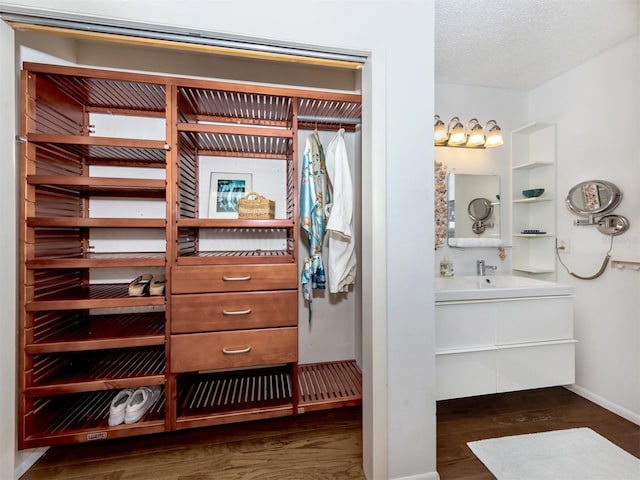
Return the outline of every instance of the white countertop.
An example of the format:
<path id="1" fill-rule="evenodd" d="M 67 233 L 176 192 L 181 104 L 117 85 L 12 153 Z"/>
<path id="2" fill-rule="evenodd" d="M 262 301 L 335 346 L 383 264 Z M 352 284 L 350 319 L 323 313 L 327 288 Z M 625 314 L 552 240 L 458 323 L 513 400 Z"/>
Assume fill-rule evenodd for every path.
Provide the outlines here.
<path id="1" fill-rule="evenodd" d="M 436 283 L 435 296 L 436 302 L 492 299 L 550 296 L 562 296 L 573 295 L 575 291 L 574 287 L 570 285 L 510 275 L 491 275 L 483 276 L 463 275 L 451 277 L 436 277 Z"/>

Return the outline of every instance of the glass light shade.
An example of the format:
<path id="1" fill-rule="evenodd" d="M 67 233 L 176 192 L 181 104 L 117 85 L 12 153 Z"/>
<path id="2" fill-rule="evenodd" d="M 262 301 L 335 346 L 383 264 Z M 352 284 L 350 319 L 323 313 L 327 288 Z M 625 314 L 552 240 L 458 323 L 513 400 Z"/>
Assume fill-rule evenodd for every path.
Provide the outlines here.
<path id="1" fill-rule="evenodd" d="M 503 140 L 500 128 L 494 120 L 489 120 L 484 128 L 487 130 L 487 134 L 485 144 L 486 147 L 495 147 L 503 145 Z"/>
<path id="2" fill-rule="evenodd" d="M 453 125 L 453 127 L 450 127 L 448 145 L 463 145 L 466 140 L 465 130 L 463 125 L 459 121 L 458 117 L 454 117 L 450 122 L 450 126 Z"/>
<path id="3" fill-rule="evenodd" d="M 485 141 L 484 133 L 482 127 L 476 119 L 472 119 L 469 123 L 470 127 L 470 131 L 467 139 L 466 146 L 472 147 L 476 147 L 484 145 Z"/>
<path id="4" fill-rule="evenodd" d="M 435 116 L 434 129 L 434 143 L 437 145 L 441 145 L 446 144 L 448 138 L 447 129 L 444 123 L 437 114 Z"/>

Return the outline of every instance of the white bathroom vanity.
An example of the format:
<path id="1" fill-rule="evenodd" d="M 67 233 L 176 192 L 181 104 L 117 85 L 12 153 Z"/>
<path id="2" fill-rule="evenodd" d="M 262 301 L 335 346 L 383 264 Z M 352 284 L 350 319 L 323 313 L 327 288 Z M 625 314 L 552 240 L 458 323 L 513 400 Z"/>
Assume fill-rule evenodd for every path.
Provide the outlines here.
<path id="1" fill-rule="evenodd" d="M 573 334 L 573 286 L 523 277 L 504 275 L 466 276 L 436 279 L 436 349 L 437 399 L 440 400 L 560 385 L 573 384 L 575 379 L 575 340 Z"/>

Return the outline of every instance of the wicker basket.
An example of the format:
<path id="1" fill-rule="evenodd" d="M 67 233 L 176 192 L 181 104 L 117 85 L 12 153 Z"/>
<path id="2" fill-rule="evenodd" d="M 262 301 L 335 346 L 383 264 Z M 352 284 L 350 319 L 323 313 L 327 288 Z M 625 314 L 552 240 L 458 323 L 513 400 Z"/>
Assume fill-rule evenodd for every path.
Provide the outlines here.
<path id="1" fill-rule="evenodd" d="M 255 192 L 250 192 L 243 198 L 238 201 L 238 219 L 275 219 L 275 202 L 264 197 Z"/>

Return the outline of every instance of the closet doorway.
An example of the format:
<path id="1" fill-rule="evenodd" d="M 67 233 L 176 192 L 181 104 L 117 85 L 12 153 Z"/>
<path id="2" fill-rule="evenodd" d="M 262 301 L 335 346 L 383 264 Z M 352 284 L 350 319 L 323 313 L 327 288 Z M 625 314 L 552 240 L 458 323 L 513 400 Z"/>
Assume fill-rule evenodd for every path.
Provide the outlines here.
<path id="1" fill-rule="evenodd" d="M 139 46 L 122 46 L 106 41 L 72 39 L 50 34 L 27 32 L 17 32 L 16 40 L 22 46 L 19 61 L 69 64 L 104 69 L 130 70 L 139 72 L 267 84 L 288 87 L 316 88 L 348 92 L 357 92 L 361 82 L 359 70 L 300 64 L 286 64 L 264 60 L 215 56 Z M 361 292 L 358 281 L 354 290 L 338 298 L 325 294 L 314 298 L 313 322 L 309 322 L 307 306 L 303 300 L 299 299 L 299 364 L 337 361 L 354 359 L 360 366 L 362 361 L 362 323 Z M 354 190 L 356 202 L 355 233 L 357 239 L 361 237 L 360 197 L 361 199 L 360 140 L 359 128 L 346 132 L 346 137 L 354 183 Z M 323 131 L 321 125 L 313 124 L 320 130 L 323 143 L 328 143 L 335 132 Z M 301 240 L 298 258 L 308 257 L 306 241 Z M 301 134 L 296 149 L 298 155 L 302 152 L 306 134 Z M 359 242 L 357 248 L 358 257 L 362 258 Z"/>

